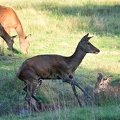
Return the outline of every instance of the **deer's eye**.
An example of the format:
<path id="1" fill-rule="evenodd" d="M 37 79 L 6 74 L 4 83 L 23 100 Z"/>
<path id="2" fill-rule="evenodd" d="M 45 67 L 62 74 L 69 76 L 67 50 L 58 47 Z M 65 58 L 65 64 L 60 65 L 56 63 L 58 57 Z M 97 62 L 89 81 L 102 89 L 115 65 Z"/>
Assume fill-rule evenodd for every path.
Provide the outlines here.
<path id="1" fill-rule="evenodd" d="M 101 84 L 98 85 L 102 86 L 102 82 Z"/>

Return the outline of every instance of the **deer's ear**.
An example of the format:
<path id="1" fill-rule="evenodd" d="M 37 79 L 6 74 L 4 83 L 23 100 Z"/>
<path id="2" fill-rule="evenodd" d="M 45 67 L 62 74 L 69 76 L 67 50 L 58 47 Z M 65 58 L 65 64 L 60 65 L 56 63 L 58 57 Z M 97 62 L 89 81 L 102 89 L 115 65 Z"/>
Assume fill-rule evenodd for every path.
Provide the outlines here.
<path id="1" fill-rule="evenodd" d="M 30 41 L 31 35 L 31 34 L 28 35 L 24 38 L 29 41 Z"/>
<path id="2" fill-rule="evenodd" d="M 14 38 L 13 39 L 17 37 L 17 35 L 15 35 L 10 38 Z"/>
<path id="3" fill-rule="evenodd" d="M 86 41 L 87 41 L 91 38 L 93 37 L 88 37 L 89 33 L 85 35 L 81 40 L 81 42 Z"/>
<path id="4" fill-rule="evenodd" d="M 88 37 L 87 40 L 90 40 L 93 36 L 92 37 Z"/>
<path id="5" fill-rule="evenodd" d="M 100 81 L 103 77 L 101 73 L 98 73 L 98 75 L 97 80 Z"/>
<path id="6" fill-rule="evenodd" d="M 89 33 L 88 33 L 83 37 L 88 37 L 89 35 Z"/>
<path id="7" fill-rule="evenodd" d="M 112 76 L 110 76 L 106 79 L 109 81 L 111 81 L 112 80 Z"/>
<path id="8" fill-rule="evenodd" d="M 88 38 L 89 33 L 87 34 L 86 35 L 82 37 L 81 42 L 82 42 Z"/>

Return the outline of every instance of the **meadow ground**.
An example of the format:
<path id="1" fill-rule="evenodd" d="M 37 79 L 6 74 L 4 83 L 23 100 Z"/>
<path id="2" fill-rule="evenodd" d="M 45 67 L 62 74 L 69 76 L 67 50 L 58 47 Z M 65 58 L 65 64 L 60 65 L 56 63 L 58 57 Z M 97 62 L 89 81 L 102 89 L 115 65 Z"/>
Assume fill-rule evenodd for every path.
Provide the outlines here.
<path id="1" fill-rule="evenodd" d="M 120 12 L 120 0 L 80 0 L 63 0 L 59 1 L 55 0 L 33 0 L 22 0 L 18 1 L 14 0 L 6 0 L 4 1 L 0 1 L 1 5 L 3 5 L 11 7 L 15 10 L 19 17 L 23 26 L 25 32 L 32 35 L 31 40 L 31 44 L 29 50 L 29 54 L 25 55 L 21 54 L 18 36 L 15 40 L 14 46 L 15 50 L 15 57 L 9 56 L 9 52 L 6 45 L 5 48 L 5 56 L 0 56 L 0 116 L 1 114 L 0 120 L 14 120 L 18 119 L 27 120 L 51 120 L 89 120 L 120 120 L 119 109 L 119 102 L 106 103 L 100 106 L 91 105 L 86 106 L 83 108 L 79 108 L 79 107 L 72 91 L 71 86 L 58 80 L 54 81 L 44 81 L 37 94 L 38 98 L 40 98 L 46 103 L 54 104 L 58 103 L 58 107 L 55 111 L 48 110 L 44 112 L 39 113 L 35 113 L 23 114 L 16 115 L 18 108 L 24 106 L 24 98 L 25 94 L 23 90 L 24 85 L 16 76 L 16 72 L 18 68 L 24 60 L 30 57 L 40 54 L 58 54 L 66 56 L 70 56 L 74 52 L 79 41 L 86 33 L 90 33 L 90 36 L 95 36 L 89 41 L 102 51 L 98 55 L 91 54 L 87 54 L 81 64 L 76 71 L 75 76 L 75 80 L 80 83 L 83 88 L 89 91 L 89 90 L 93 89 L 97 77 L 97 73 L 102 73 L 108 76 L 113 75 L 113 85 L 117 84 L 120 80 L 120 24 L 119 20 Z M 16 31 L 12 30 L 10 35 L 16 35 Z M 82 96 L 82 92 L 78 91 L 80 96 Z"/>

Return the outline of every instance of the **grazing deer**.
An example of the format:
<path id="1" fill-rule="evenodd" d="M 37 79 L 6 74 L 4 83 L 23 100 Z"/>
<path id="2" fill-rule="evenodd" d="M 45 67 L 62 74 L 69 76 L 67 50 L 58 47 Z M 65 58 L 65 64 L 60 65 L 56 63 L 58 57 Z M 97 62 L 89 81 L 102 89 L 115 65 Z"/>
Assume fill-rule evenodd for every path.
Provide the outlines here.
<path id="1" fill-rule="evenodd" d="M 9 35 L 5 30 L 1 24 L 0 25 L 0 35 L 5 41 L 8 46 L 12 56 L 14 56 L 13 51 L 13 45 L 14 41 L 13 38 L 17 37 L 15 36 L 11 36 L 13 37 L 9 36 Z"/>
<path id="2" fill-rule="evenodd" d="M 115 96 L 119 93 L 117 92 L 120 92 L 120 83 L 116 86 L 112 86 L 111 87 L 110 82 L 112 78 L 111 76 L 109 77 L 104 78 L 106 77 L 102 77 L 104 76 L 100 73 L 98 73 L 97 82 L 95 83 L 94 92 L 95 93 L 108 92 L 114 94 Z"/>
<path id="3" fill-rule="evenodd" d="M 23 29 L 22 25 L 17 15 L 13 9 L 8 7 L 2 6 L 0 4 L 0 22 L 4 28 L 6 32 L 10 35 L 10 31 L 13 27 L 17 32 L 19 37 L 20 44 L 20 48 L 21 46 L 22 51 L 24 54 L 28 52 L 29 43 L 29 39 L 30 35 L 26 36 Z M 1 52 L 3 56 L 4 54 L 4 40 L 2 40 L 1 45 Z"/>
<path id="4" fill-rule="evenodd" d="M 42 80 L 49 79 L 62 79 L 62 81 L 71 84 L 74 94 L 76 97 L 78 101 L 80 106 L 82 105 L 78 97 L 78 95 L 75 87 L 77 86 L 88 98 L 90 97 L 87 93 L 87 92 L 83 90 L 79 84 L 74 80 L 74 73 L 77 68 L 87 53 L 94 53 L 96 54 L 100 52 L 100 50 L 98 49 L 89 42 L 89 39 L 93 37 L 88 37 L 89 34 L 86 34 L 80 41 L 73 55 L 67 57 L 59 55 L 54 55 L 48 54 L 35 56 L 24 61 L 18 71 L 17 75 L 20 80 L 24 81 L 25 85 L 26 85 L 24 89 L 27 93 L 25 98 L 28 103 L 33 107 L 35 111 L 39 111 L 40 110 L 41 102 L 36 97 L 36 92 L 37 88 L 41 85 L 42 81 Z"/>

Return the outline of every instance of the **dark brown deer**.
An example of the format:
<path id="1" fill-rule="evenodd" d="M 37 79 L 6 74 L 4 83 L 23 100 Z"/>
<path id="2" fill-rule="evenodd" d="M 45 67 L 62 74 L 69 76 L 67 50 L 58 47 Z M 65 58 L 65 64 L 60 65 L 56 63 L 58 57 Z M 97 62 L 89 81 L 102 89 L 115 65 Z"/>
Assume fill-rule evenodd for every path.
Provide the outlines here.
<path id="1" fill-rule="evenodd" d="M 42 81 L 42 80 L 51 79 L 62 79 L 62 81 L 71 84 L 73 91 L 78 101 L 80 106 L 81 106 L 81 103 L 78 97 L 78 95 L 75 87 L 77 86 L 85 95 L 85 96 L 90 97 L 81 87 L 74 79 L 74 73 L 77 68 L 87 53 L 94 53 L 96 54 L 100 52 L 100 50 L 98 49 L 89 42 L 89 39 L 92 38 L 87 36 L 90 34 L 87 34 L 81 39 L 73 55 L 67 57 L 59 55 L 54 55 L 48 54 L 35 56 L 24 61 L 18 71 L 18 73 L 17 75 L 20 80 L 24 81 L 24 82 L 26 85 L 24 89 L 27 93 L 25 98 L 28 103 L 33 107 L 35 111 L 39 111 L 40 109 L 41 102 L 36 98 L 36 92 L 37 88 L 41 85 Z"/>
<path id="2" fill-rule="evenodd" d="M 14 41 L 13 38 L 17 37 L 15 36 L 11 36 L 13 37 L 9 36 L 9 35 L 5 30 L 1 24 L 0 25 L 0 35 L 4 40 L 8 46 L 9 49 L 12 56 L 14 56 L 13 51 L 13 45 Z"/>
<path id="3" fill-rule="evenodd" d="M 22 25 L 16 13 L 12 8 L 3 6 L 0 5 L 0 22 L 4 28 L 6 32 L 10 35 L 10 31 L 12 28 L 16 30 L 18 34 L 19 38 L 20 46 L 22 50 L 22 51 L 24 54 L 28 52 L 29 43 L 29 39 L 30 35 L 26 36 L 23 29 Z M 4 40 L 2 40 L 1 45 L 1 52 L 3 56 L 4 54 Z"/>
<path id="4" fill-rule="evenodd" d="M 110 83 L 112 79 L 112 77 L 111 76 L 107 77 L 102 77 L 104 76 L 100 73 L 98 73 L 97 82 L 95 83 L 94 92 L 95 93 L 108 92 L 114 94 L 115 96 L 119 93 L 117 92 L 120 92 L 120 83 L 116 86 L 112 86 Z"/>

